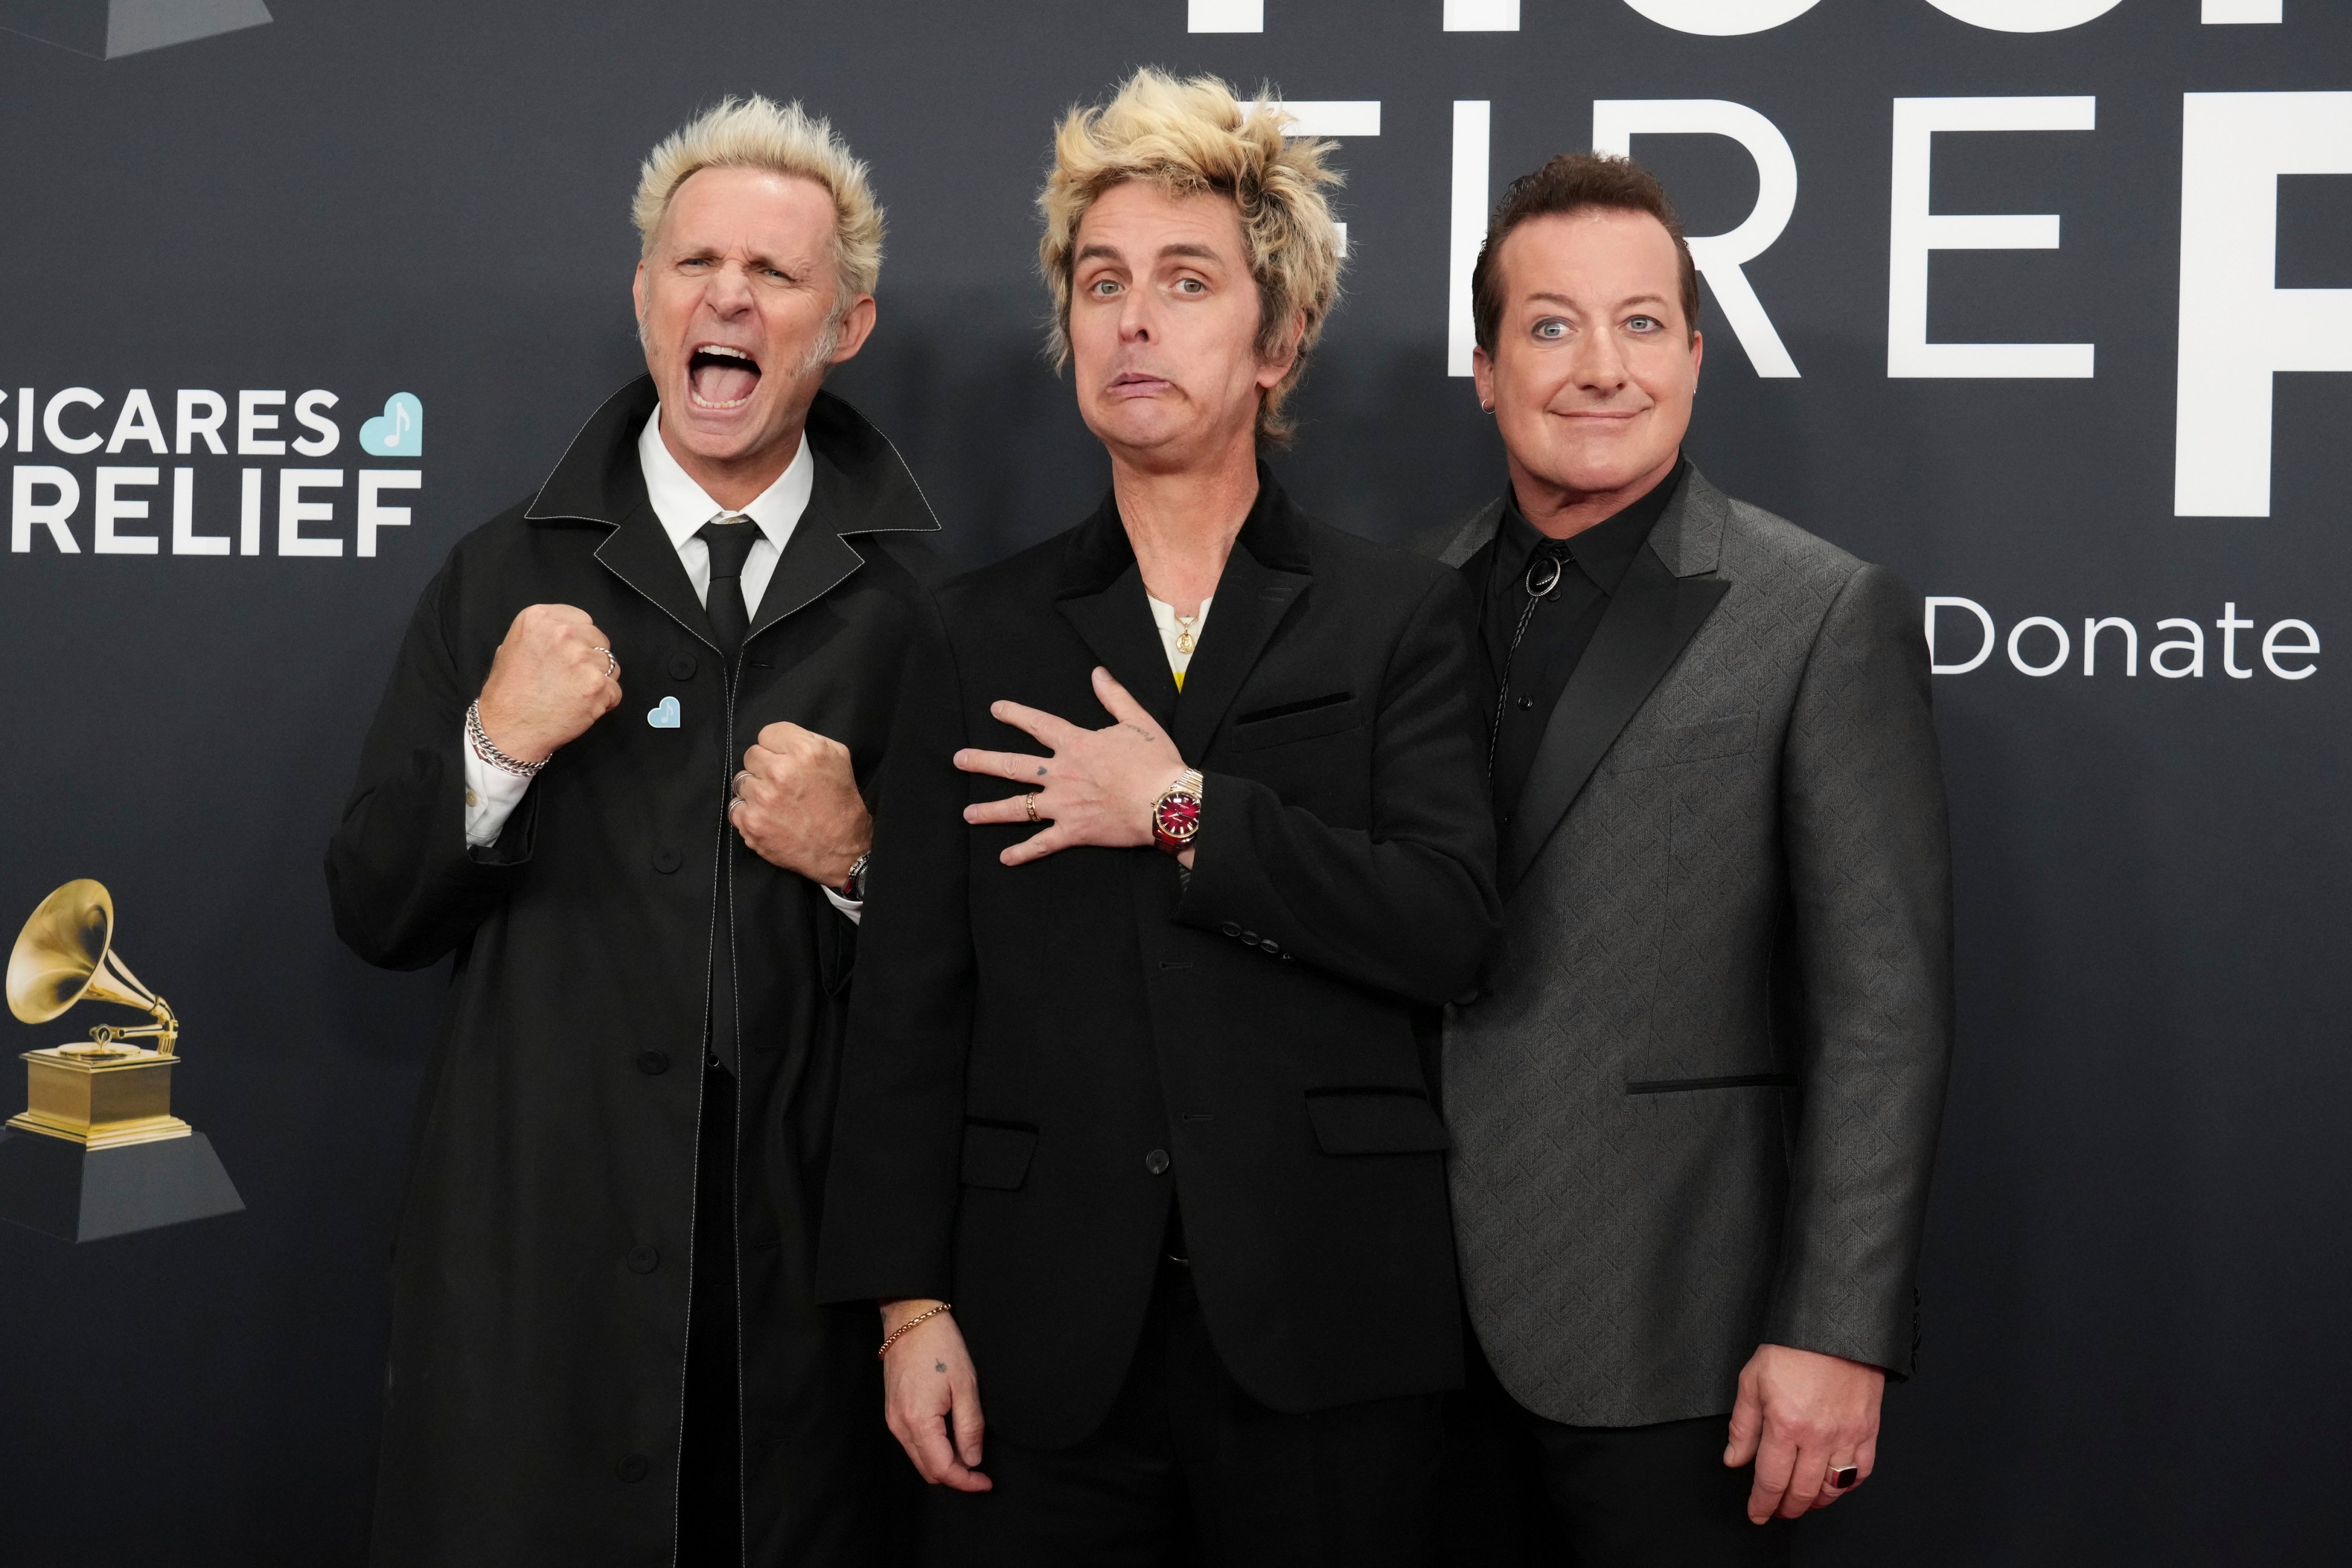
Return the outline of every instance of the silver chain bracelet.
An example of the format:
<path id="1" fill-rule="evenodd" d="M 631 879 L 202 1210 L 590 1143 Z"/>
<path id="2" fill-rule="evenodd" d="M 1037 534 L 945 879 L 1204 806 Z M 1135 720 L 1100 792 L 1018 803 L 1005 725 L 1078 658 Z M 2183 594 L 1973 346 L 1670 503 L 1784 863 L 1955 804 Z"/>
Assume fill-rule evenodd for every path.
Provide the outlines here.
<path id="1" fill-rule="evenodd" d="M 484 763 L 511 775 L 527 779 L 535 777 L 546 765 L 545 758 L 539 762 L 522 762 L 505 754 L 489 739 L 480 721 L 478 699 L 469 705 L 466 716 L 466 728 L 468 739 L 478 756 Z"/>

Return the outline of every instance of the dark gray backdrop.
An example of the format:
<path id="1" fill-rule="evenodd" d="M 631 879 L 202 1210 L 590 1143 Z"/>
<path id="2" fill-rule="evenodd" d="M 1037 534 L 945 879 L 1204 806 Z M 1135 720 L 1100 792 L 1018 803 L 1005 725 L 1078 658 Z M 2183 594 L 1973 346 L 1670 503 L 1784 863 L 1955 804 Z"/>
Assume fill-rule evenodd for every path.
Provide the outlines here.
<path id="1" fill-rule="evenodd" d="M 1658 26 L 1617 0 L 1525 0 L 1519 32 L 1446 33 L 1439 0 L 1267 0 L 1262 33 L 1189 34 L 1185 4 L 377 5 L 279 0 L 270 25 L 107 62 L 0 31 L 0 413 L 16 432 L 20 386 L 101 393 L 64 424 L 109 431 L 131 388 L 150 389 L 168 427 L 176 388 L 333 390 L 341 444 L 324 458 L 22 455 L 78 475 L 79 553 L 0 552 L 0 938 L 57 883 L 96 875 L 116 894 L 121 949 L 186 1020 L 178 1109 L 215 1141 L 250 1212 L 77 1249 L 0 1227 L 0 1560 L 12 1565 L 355 1563 L 368 1502 L 391 1223 L 440 979 L 369 971 L 334 943 L 318 868 L 364 725 L 415 594 L 457 537 L 536 485 L 580 419 L 633 370 L 626 204 L 638 156 L 691 110 L 728 89 L 804 98 L 870 159 L 892 223 L 878 334 L 836 384 L 895 434 L 945 518 L 950 554 L 973 563 L 1069 525 L 1106 479 L 1064 384 L 1039 361 L 1032 202 L 1055 112 L 1144 61 L 1276 83 L 1295 99 L 1381 100 L 1381 135 L 1348 142 L 1350 291 L 1307 382 L 1288 483 L 1330 519 L 1395 538 L 1473 507 L 1500 483 L 1498 450 L 1465 382 L 1444 374 L 1453 101 L 1491 101 L 1495 182 L 1590 139 L 1593 99 L 1727 98 L 1768 115 L 1795 149 L 1801 187 L 1787 234 L 1747 271 L 1804 377 L 1763 382 L 1715 314 L 1693 452 L 1725 486 L 1997 618 L 2099 616 L 2214 622 L 2228 601 L 2262 628 L 2286 615 L 2349 637 L 2342 493 L 2352 376 L 2280 377 L 2271 517 L 2176 518 L 2171 489 L 2183 92 L 2352 88 L 2352 16 L 2323 0 L 2286 0 L 2282 26 L 2202 26 L 2197 0 L 2131 0 L 2084 26 L 2030 36 L 1969 26 L 1919 0 L 1832 0 L 1769 32 L 1717 38 Z M 1958 865 L 1962 1034 L 1927 1255 L 1921 1375 L 1890 1395 L 1879 1478 L 1806 1533 L 1808 1561 L 1842 1563 L 2328 1563 L 2352 1556 L 2346 1134 L 2343 678 L 2325 653 L 2312 679 L 2189 677 L 2082 676 L 2034 679 L 1995 656 L 1938 684 Z M 1938 137 L 1937 211 L 2063 214 L 2061 250 L 1944 256 L 1932 270 L 1935 338 L 2097 343 L 2091 381 L 1894 381 L 1885 374 L 1891 100 L 2008 94 L 2096 95 L 2095 132 Z M 414 516 L 370 560 L 277 555 L 278 468 L 422 467 Z M 2352 178 L 2284 182 L 2279 284 L 2352 287 Z M 1735 143 L 1686 135 L 1639 142 L 1705 234 L 1744 217 L 1759 179 Z M 170 553 L 169 468 L 194 466 L 199 530 L 233 533 L 237 468 L 266 471 L 263 553 L 218 559 Z M 95 466 L 158 465 L 152 520 L 157 556 L 94 553 Z M 422 463 L 362 455 L 358 423 L 404 390 L 427 411 Z M 2250 345 L 2293 338 L 2295 322 L 2249 305 Z M 328 521 L 311 533 L 350 538 L 353 476 Z M 11 1052 L 64 1036 L 3 1024 Z"/>

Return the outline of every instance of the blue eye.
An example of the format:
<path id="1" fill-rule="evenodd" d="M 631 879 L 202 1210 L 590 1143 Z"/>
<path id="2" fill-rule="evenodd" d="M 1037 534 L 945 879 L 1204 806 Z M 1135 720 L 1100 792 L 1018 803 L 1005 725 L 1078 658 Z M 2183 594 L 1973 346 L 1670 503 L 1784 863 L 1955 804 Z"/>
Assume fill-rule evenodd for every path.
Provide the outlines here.
<path id="1" fill-rule="evenodd" d="M 1627 323 L 1630 329 L 1638 332 L 1647 332 L 1661 329 L 1664 325 L 1654 318 L 1643 315 L 1631 318 Z"/>
<path id="2" fill-rule="evenodd" d="M 1568 331 L 1568 324 L 1557 318 L 1546 318 L 1537 323 L 1534 329 L 1534 335 L 1539 339 L 1556 340 L 1565 337 Z"/>

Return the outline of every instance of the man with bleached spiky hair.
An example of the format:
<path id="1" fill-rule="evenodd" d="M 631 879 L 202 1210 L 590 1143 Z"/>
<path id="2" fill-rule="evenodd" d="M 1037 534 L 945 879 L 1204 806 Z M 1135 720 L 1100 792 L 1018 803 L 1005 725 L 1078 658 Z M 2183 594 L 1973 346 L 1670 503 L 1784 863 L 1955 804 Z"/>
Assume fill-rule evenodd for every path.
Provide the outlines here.
<path id="1" fill-rule="evenodd" d="M 1139 71 L 1106 108 L 1072 112 L 1058 134 L 1041 256 L 1082 416 L 1109 455 L 1112 490 L 1077 528 L 942 591 L 958 683 L 901 709 L 921 741 L 893 744 L 877 842 L 892 880 L 863 936 L 888 988 L 861 987 L 845 1074 L 820 1281 L 827 1296 L 879 1305 L 890 1427 L 927 1480 L 930 1560 L 943 1564 L 1427 1563 L 1446 1391 L 1461 1380 L 1462 1343 L 1429 1009 L 1467 988 L 1497 915 L 1471 674 L 1470 597 L 1456 575 L 1315 521 L 1288 498 L 1259 455 L 1288 434 L 1282 408 L 1334 299 L 1339 271 L 1326 144 L 1286 137 L 1277 104 L 1239 102 L 1223 82 Z"/>
<path id="2" fill-rule="evenodd" d="M 643 243 L 633 294 L 647 371 L 593 413 L 536 494 L 459 541 L 417 607 L 326 862 L 339 933 L 371 963 L 414 969 L 456 956 L 445 1026 L 424 1087 L 414 1170 L 400 1225 L 372 1561 L 383 1568 L 869 1564 L 885 1547 L 889 1459 L 867 1312 L 818 1306 L 812 1280 L 829 1126 L 871 836 L 865 789 L 881 764 L 902 690 L 945 677 L 922 535 L 938 526 L 890 442 L 821 383 L 873 330 L 883 224 L 865 169 L 824 120 L 760 98 L 725 101 L 660 143 L 645 162 L 634 207 Z"/>

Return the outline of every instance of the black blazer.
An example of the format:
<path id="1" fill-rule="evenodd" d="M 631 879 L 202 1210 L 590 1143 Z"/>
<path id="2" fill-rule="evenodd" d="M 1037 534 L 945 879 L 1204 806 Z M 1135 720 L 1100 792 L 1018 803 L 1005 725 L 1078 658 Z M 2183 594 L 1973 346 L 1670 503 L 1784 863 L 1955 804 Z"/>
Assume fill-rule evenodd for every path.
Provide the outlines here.
<path id="1" fill-rule="evenodd" d="M 1181 695 L 1171 676 L 1125 531 L 1109 499 L 1081 527 L 952 585 L 940 598 L 955 667 L 935 684 L 942 701 L 886 768 L 861 952 L 869 975 L 854 1005 L 820 1269 L 828 1299 L 949 1298 L 975 1358 L 992 1428 L 1026 1445 L 1062 1446 L 1085 1437 L 1107 1414 L 1138 1344 L 1172 1199 L 1180 1203 L 1201 1301 L 1222 1357 L 1242 1385 L 1268 1406 L 1293 1412 L 1453 1387 L 1460 1378 L 1458 1305 L 1433 1080 L 1415 1017 L 1469 986 L 1499 916 L 1471 677 L 1471 600 L 1454 572 L 1310 521 L 1260 472 L 1261 493 L 1224 570 Z M 1099 663 L 1158 715 L 1207 784 L 1192 876 L 1155 849 L 1075 849 L 1019 869 L 996 859 L 1028 826 L 965 827 L 962 805 L 1004 795 L 1004 781 L 953 771 L 955 747 L 1041 750 L 987 710 L 1007 697 L 1095 727 L 1109 723 L 1088 682 Z"/>

